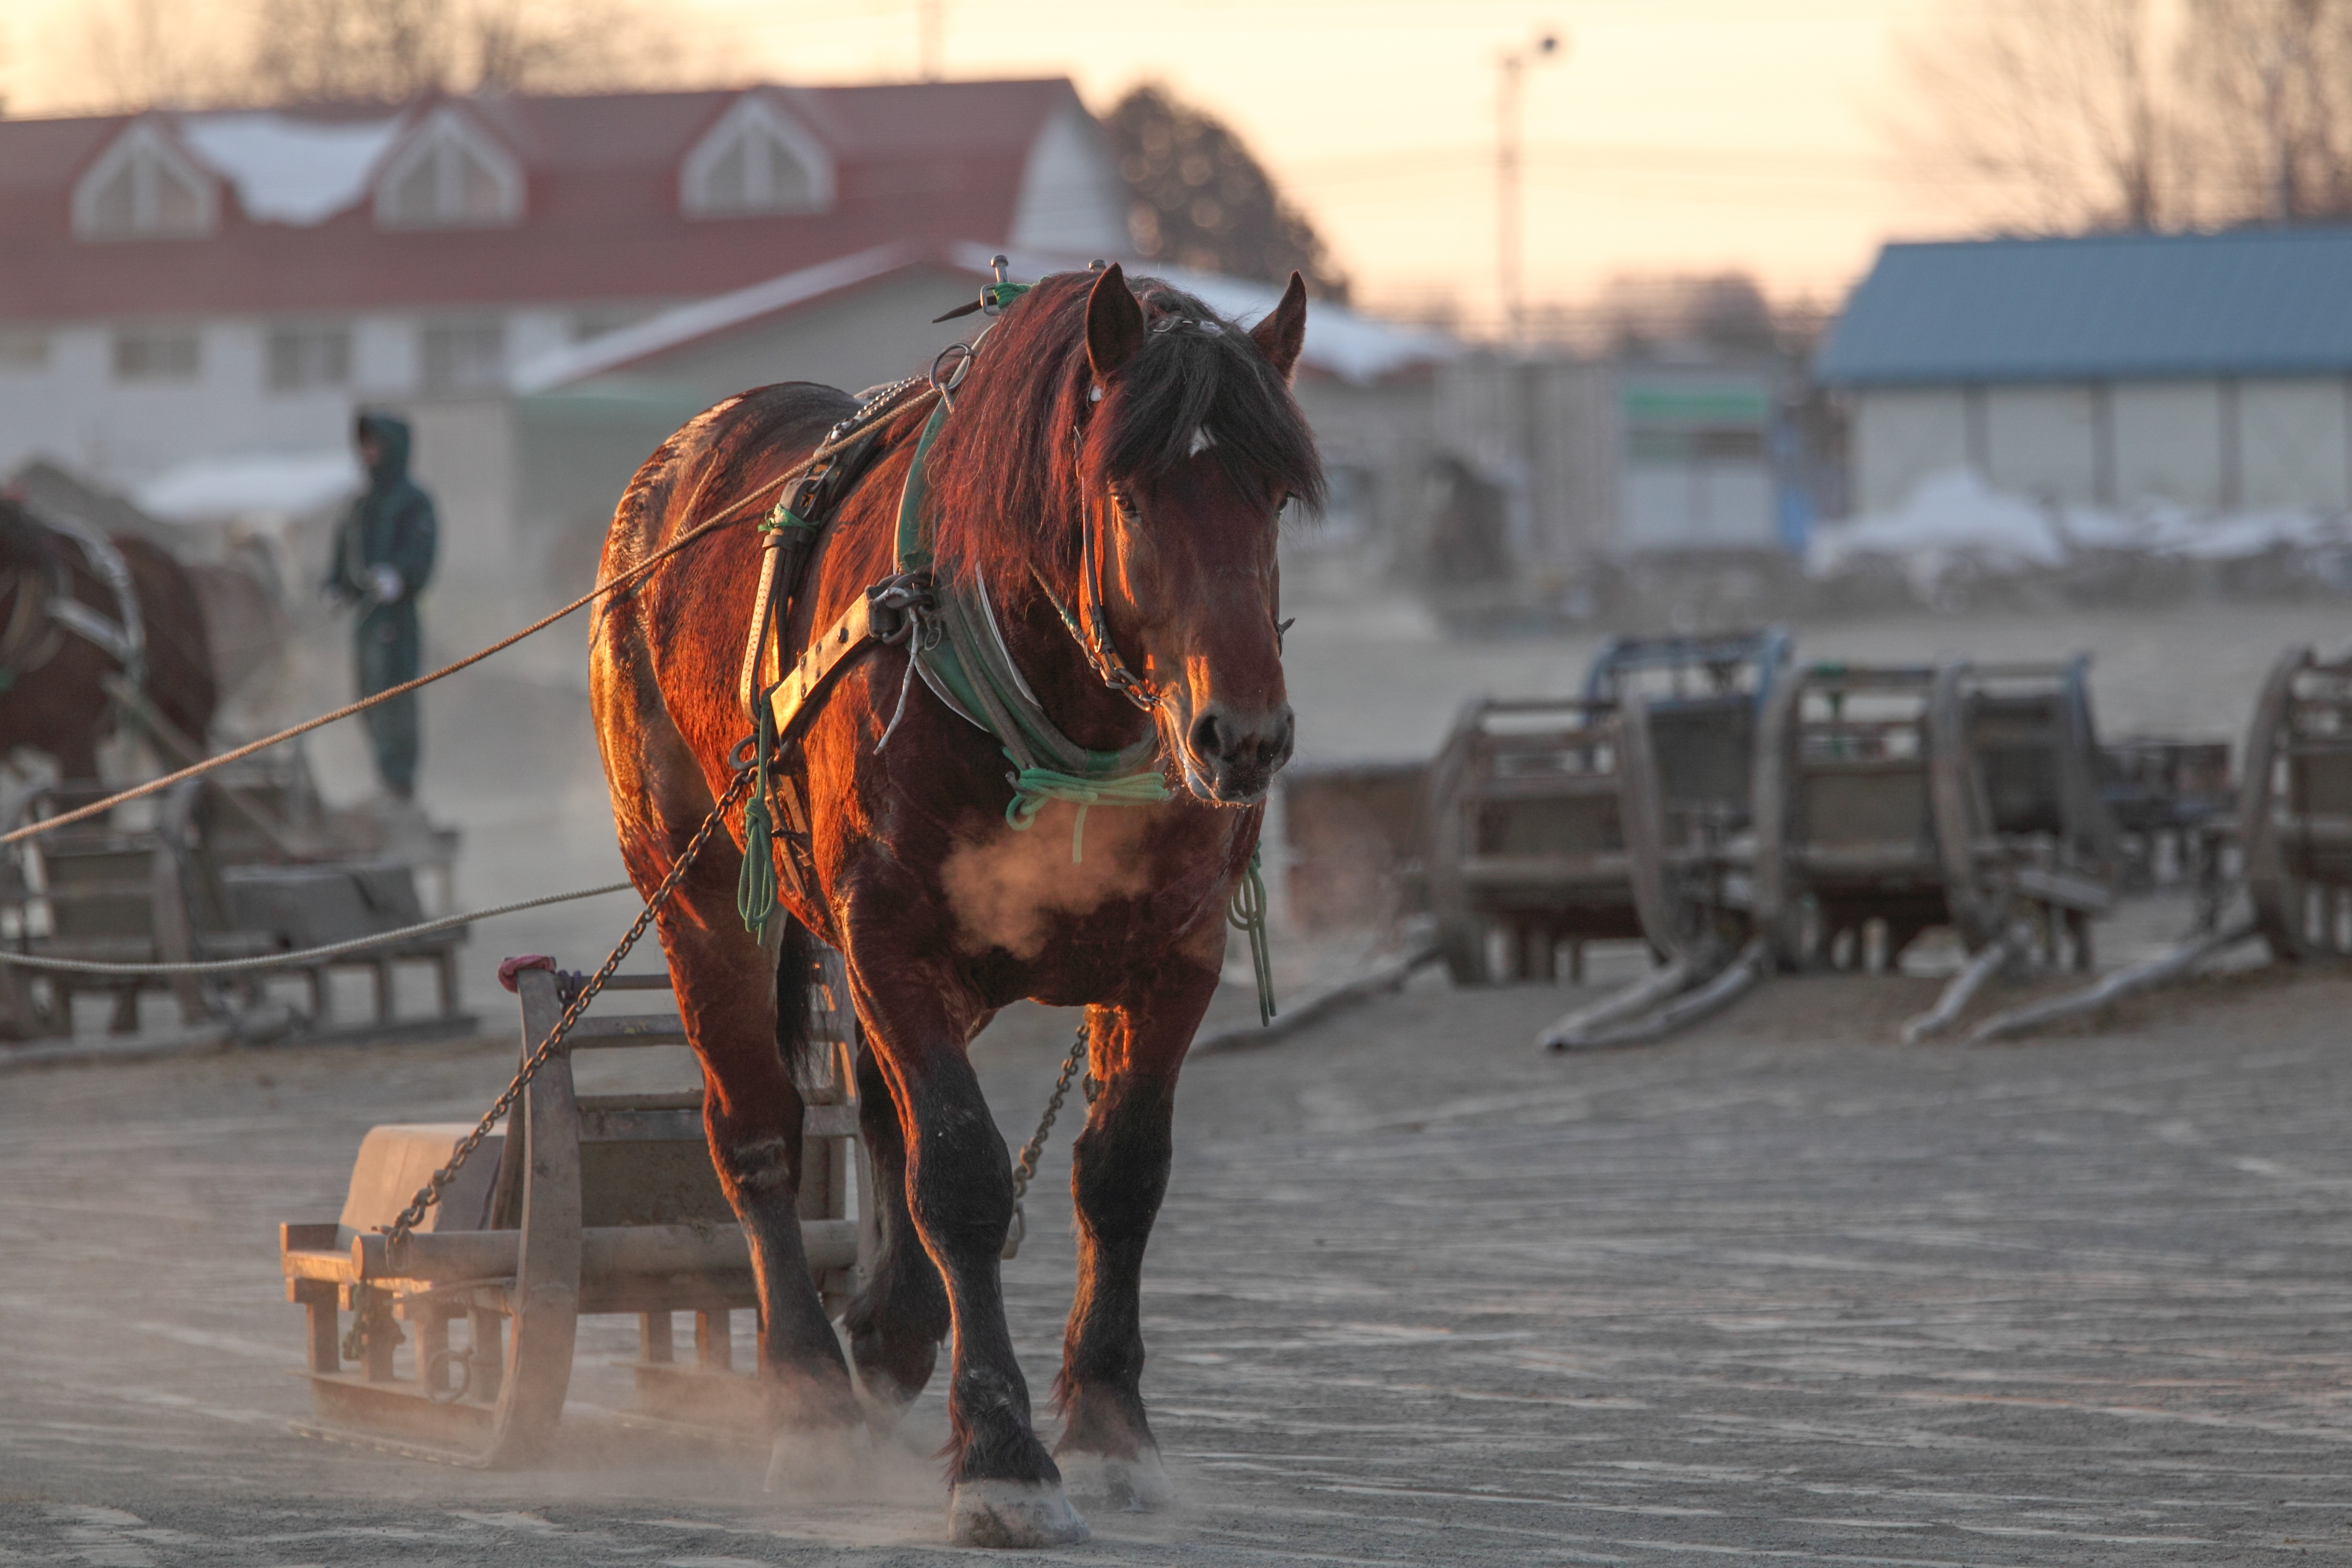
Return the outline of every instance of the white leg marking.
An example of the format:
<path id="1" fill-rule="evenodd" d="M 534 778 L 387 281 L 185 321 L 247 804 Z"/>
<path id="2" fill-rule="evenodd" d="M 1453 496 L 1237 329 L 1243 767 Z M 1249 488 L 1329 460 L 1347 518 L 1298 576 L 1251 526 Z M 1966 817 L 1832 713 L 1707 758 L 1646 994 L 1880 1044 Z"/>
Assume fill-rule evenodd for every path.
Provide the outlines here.
<path id="1" fill-rule="evenodd" d="M 950 1538 L 952 1544 L 1005 1549 L 1032 1549 L 1073 1544 L 1090 1540 L 1090 1530 L 1058 1486 L 1039 1482 L 980 1480 L 961 1482 L 951 1489 L 949 1508 Z"/>

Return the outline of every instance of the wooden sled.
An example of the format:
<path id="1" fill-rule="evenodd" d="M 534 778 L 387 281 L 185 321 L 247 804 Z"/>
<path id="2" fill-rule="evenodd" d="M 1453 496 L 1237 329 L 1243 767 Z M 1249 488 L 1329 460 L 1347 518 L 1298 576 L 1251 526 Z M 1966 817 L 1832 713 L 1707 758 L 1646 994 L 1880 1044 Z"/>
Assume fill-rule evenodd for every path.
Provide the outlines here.
<path id="1" fill-rule="evenodd" d="M 2352 657 L 2323 662 L 2306 647 L 2288 649 L 2273 666 L 2257 705 L 2245 742 L 2237 836 L 2256 927 L 2283 963 L 2352 954 Z"/>
<path id="2" fill-rule="evenodd" d="M 1736 847 L 1747 833 L 1757 720 L 1787 662 L 1787 637 L 1769 632 L 1706 638 L 1615 639 L 1598 654 L 1578 700 L 1477 702 L 1465 710 L 1432 774 L 1424 821 L 1429 834 L 1424 868 L 1440 943 L 1456 983 L 1554 977 L 1558 947 L 1568 944 L 1571 978 L 1581 979 L 1583 943 L 1595 940 L 1640 940 L 1703 982 L 1746 941 L 1746 896 Z M 1488 960 L 1489 933 L 1501 932 L 1506 959 L 1498 971 Z"/>
<path id="3" fill-rule="evenodd" d="M 634 1313 L 640 1322 L 633 1418 L 757 1436 L 764 1428 L 764 1400 L 755 1376 L 730 1365 L 729 1314 L 758 1306 L 748 1246 L 712 1169 L 702 1125 L 701 1092 L 579 1095 L 569 1053 L 550 1058 L 524 1091 L 503 1133 L 486 1140 L 421 1226 L 394 1250 L 382 1232 L 468 1131 L 465 1124 L 381 1125 L 366 1135 L 340 1220 L 281 1226 L 281 1261 L 289 1298 L 308 1311 L 310 1378 L 318 1418 L 299 1429 L 478 1468 L 529 1465 L 544 1452 L 566 1402 L 580 1316 Z M 829 1314 L 843 1311 L 877 1244 L 853 1087 L 856 1028 L 838 954 L 824 952 L 813 994 L 812 1037 L 829 1047 L 805 1093 L 802 1241 Z M 681 1020 L 671 1015 L 583 1018 L 566 1039 L 570 1052 L 685 1044 Z M 565 1006 L 555 973 L 539 968 L 520 973 L 523 1056 L 549 1036 Z M 694 1360 L 681 1362 L 672 1332 L 676 1312 L 693 1313 Z M 667 976 L 617 976 L 607 989 L 667 989 Z M 359 1329 L 347 1359 L 344 1326 Z"/>

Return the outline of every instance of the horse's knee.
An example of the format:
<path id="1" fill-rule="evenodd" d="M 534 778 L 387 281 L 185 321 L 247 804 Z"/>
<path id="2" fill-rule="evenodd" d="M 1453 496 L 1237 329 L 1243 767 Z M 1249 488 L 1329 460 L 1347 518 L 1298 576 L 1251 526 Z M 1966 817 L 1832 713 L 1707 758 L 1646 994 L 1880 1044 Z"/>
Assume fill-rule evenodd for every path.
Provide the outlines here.
<path id="1" fill-rule="evenodd" d="M 730 1191 L 750 1196 L 779 1191 L 797 1194 L 800 1159 L 795 1141 L 778 1135 L 740 1142 L 720 1142 L 715 1146 L 715 1164 Z"/>
<path id="2" fill-rule="evenodd" d="M 1108 1084 L 1073 1146 L 1073 1195 L 1083 1226 L 1103 1241 L 1149 1232 L 1163 1198 L 1172 1162 L 1172 1094 L 1161 1080 L 1127 1078 Z"/>

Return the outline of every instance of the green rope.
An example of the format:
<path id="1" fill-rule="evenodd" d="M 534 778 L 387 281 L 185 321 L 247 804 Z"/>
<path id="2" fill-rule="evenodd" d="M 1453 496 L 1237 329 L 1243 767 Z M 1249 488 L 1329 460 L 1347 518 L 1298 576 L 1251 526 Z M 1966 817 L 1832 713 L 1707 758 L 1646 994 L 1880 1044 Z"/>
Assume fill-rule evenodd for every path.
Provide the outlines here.
<path id="1" fill-rule="evenodd" d="M 738 910 L 747 930 L 757 939 L 764 940 L 764 931 L 777 906 L 777 884 L 772 848 L 773 832 L 769 803 L 770 792 L 769 768 L 773 742 L 772 710 L 769 693 L 762 693 L 758 707 L 754 747 L 755 785 L 744 806 L 744 849 L 738 890 Z"/>
<path id="2" fill-rule="evenodd" d="M 1094 805 L 1130 805 L 1160 804 L 1171 798 L 1163 778 L 1158 771 L 1145 771 L 1109 779 L 1094 779 L 1045 767 L 1021 768 L 1013 775 L 1013 794 L 1004 814 L 1013 830 L 1028 831 L 1049 800 L 1070 801 L 1078 807 L 1073 832 L 1072 864 L 1082 863 L 1083 830 L 1087 808 Z M 1017 764 L 1018 761 L 1008 750 L 1004 754 Z"/>
<path id="3" fill-rule="evenodd" d="M 1262 1027 L 1270 1023 L 1276 1014 L 1266 920 L 1266 891 L 1262 874 L 1260 850 L 1255 846 L 1244 877 L 1235 891 L 1228 913 L 1229 924 L 1248 934 L 1255 978 Z"/>

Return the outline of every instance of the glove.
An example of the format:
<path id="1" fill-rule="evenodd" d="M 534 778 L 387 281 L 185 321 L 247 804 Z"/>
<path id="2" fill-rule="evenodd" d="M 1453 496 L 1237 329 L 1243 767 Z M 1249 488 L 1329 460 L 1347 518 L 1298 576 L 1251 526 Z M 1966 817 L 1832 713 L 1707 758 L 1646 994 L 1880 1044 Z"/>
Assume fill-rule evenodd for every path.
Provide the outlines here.
<path id="1" fill-rule="evenodd" d="M 367 582 L 371 595 L 376 603 L 388 605 L 401 598 L 404 590 L 404 583 L 399 572 L 388 563 L 380 563 L 369 568 Z"/>

